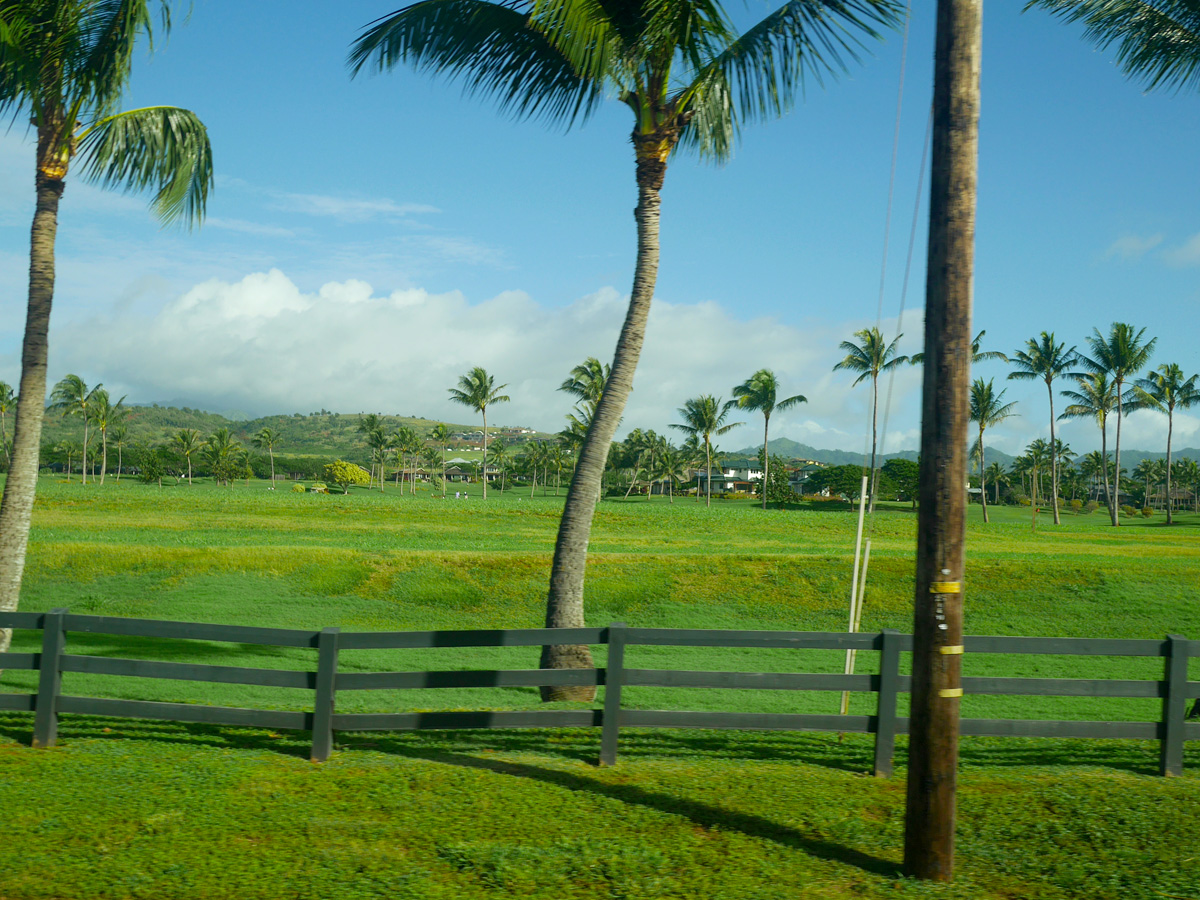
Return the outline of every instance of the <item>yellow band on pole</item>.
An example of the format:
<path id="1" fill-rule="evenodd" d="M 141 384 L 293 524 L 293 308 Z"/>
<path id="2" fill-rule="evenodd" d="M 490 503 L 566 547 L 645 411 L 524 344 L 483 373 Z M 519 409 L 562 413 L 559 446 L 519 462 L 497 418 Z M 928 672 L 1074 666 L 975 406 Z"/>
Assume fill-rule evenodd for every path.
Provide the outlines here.
<path id="1" fill-rule="evenodd" d="M 946 645 L 939 648 L 939 653 L 943 655 L 962 655 L 964 652 L 964 645 Z"/>
<path id="2" fill-rule="evenodd" d="M 955 698 L 963 696 L 963 688 L 949 688 L 947 689 L 942 689 L 938 691 L 938 696 L 944 698 Z"/>
<path id="3" fill-rule="evenodd" d="M 962 587 L 961 582 L 931 582 L 929 588 L 929 592 L 936 594 L 944 594 L 961 593 Z"/>

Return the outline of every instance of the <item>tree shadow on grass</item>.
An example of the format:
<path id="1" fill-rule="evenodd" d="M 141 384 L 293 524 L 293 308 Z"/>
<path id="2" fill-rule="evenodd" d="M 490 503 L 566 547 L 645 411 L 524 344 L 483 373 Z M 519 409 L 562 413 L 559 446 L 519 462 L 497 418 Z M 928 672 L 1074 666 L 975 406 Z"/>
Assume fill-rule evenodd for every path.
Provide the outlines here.
<path id="1" fill-rule="evenodd" d="M 569 772 L 527 764 L 494 759 L 485 759 L 454 753 L 418 753 L 410 755 L 441 763 L 528 779 L 574 791 L 582 791 L 686 818 L 703 828 L 738 831 L 749 836 L 769 840 L 817 858 L 840 862 L 883 877 L 899 878 L 902 872 L 899 864 L 831 841 L 805 834 L 795 829 L 758 815 L 734 811 L 661 791 L 654 791 L 630 784 L 616 784 L 575 772 Z"/>

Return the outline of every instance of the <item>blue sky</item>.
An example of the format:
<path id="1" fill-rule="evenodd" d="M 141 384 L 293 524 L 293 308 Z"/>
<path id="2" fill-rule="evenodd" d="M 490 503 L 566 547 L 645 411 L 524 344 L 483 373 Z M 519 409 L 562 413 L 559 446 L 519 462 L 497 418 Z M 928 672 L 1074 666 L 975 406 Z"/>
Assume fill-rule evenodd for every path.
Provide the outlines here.
<path id="1" fill-rule="evenodd" d="M 634 185 L 628 111 L 612 102 L 570 133 L 502 118 L 486 103 L 410 70 L 349 79 L 346 48 L 367 22 L 396 8 L 389 4 L 198 0 L 152 57 L 138 57 L 127 106 L 170 104 L 192 108 L 209 126 L 219 178 L 205 226 L 193 234 L 159 230 L 141 198 L 106 194 L 72 179 L 62 202 L 58 247 L 59 279 L 51 336 L 51 380 L 73 371 L 137 402 L 171 402 L 250 414 L 337 409 L 467 420 L 445 392 L 469 366 L 482 365 L 508 386 L 512 401 L 495 419 L 557 431 L 570 403 L 555 387 L 585 355 L 610 358 L 632 274 Z M 902 41 L 897 32 L 842 78 L 817 86 L 782 120 L 749 127 L 731 163 L 717 167 L 680 154 L 671 163 L 663 195 L 662 262 L 650 332 L 624 425 L 664 430 L 687 397 L 729 390 L 762 365 L 775 369 L 788 393 L 804 393 L 810 402 L 774 420 L 772 432 L 821 447 L 863 447 L 870 392 L 832 369 L 840 341 L 875 323 Z M 987 330 L 986 347 L 1010 351 L 1045 329 L 1081 347 L 1093 328 L 1128 320 L 1160 339 L 1154 362 L 1178 361 L 1188 374 L 1200 368 L 1200 170 L 1196 158 L 1200 97 L 1144 92 L 1070 27 L 1011 3 L 991 3 L 985 17 L 975 328 Z M 31 141 L 19 125 L 0 136 L 0 379 L 18 378 L 33 198 Z M 919 3 L 912 20 L 882 326 L 894 335 L 932 79 L 933 3 Z M 1048 431 L 1046 393 L 1041 384 L 1007 382 L 1021 415 L 993 430 L 993 445 L 1013 453 Z M 886 449 L 917 444 L 919 370 L 908 369 L 895 380 Z M 903 328 L 905 353 L 920 349 L 926 220 L 922 209 Z M 1162 449 L 1166 422 L 1141 412 L 1128 420 L 1126 446 Z M 1077 451 L 1099 446 L 1094 425 L 1072 422 L 1062 433 Z M 1200 446 L 1200 417 L 1177 416 L 1175 446 Z M 755 420 L 721 441 L 730 449 L 754 442 L 760 428 Z M 730 8 L 747 24 L 770 8 L 754 2 Z M 990 363 L 975 374 L 1004 380 L 1004 364 Z"/>

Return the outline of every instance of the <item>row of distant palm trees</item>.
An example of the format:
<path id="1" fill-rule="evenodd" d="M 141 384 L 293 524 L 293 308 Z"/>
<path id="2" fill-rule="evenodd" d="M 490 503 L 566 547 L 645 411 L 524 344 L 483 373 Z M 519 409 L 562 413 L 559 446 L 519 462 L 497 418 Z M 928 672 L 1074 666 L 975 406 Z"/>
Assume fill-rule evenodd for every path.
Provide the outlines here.
<path id="1" fill-rule="evenodd" d="M 1110 416 L 1116 415 L 1116 434 L 1110 487 L 1109 466 L 1101 466 L 1104 492 L 1113 526 L 1119 525 L 1121 425 L 1126 412 L 1148 408 L 1167 414 L 1166 465 L 1166 492 L 1171 495 L 1173 426 L 1175 412 L 1200 404 L 1200 374 L 1186 375 L 1178 363 L 1164 363 L 1145 377 L 1135 377 L 1149 365 L 1158 338 L 1146 338 L 1145 329 L 1117 321 L 1105 335 L 1097 329 L 1086 339 L 1087 353 L 1057 340 L 1052 332 L 1042 332 L 1038 338 L 1032 338 L 1008 360 L 1014 367 L 1009 379 L 1040 380 L 1046 385 L 1049 402 L 1050 439 L 1047 447 L 1058 447 L 1055 421 L 1072 418 L 1092 418 L 1101 431 L 1101 459 L 1107 459 L 1107 427 Z M 972 385 L 970 401 L 971 419 L 978 427 L 976 449 L 984 479 L 987 474 L 984 441 L 985 430 L 1014 415 L 1015 403 L 1004 403 L 1004 390 L 996 391 L 993 379 L 977 378 Z M 1050 498 L 1055 524 L 1061 522 L 1058 508 L 1060 452 L 1046 452 L 1051 479 Z M 1055 382 L 1062 379 L 1074 379 L 1077 389 L 1059 392 L 1071 402 L 1056 418 L 1054 404 Z M 1167 503 L 1167 523 L 1173 522 L 1171 504 Z M 987 522 L 986 494 L 983 490 L 984 518 Z"/>

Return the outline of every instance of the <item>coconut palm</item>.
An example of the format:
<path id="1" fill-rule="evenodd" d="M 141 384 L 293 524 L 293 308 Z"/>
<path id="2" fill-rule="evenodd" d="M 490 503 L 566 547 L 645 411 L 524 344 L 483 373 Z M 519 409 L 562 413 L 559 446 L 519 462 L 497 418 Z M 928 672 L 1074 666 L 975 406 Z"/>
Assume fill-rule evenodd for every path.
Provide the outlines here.
<path id="1" fill-rule="evenodd" d="M 603 364 L 594 357 L 588 357 L 583 363 L 573 368 L 568 378 L 564 380 L 558 389 L 576 398 L 576 408 L 579 413 L 578 421 L 582 423 L 585 431 L 589 426 L 604 392 L 604 388 L 611 374 L 611 365 Z"/>
<path id="2" fill-rule="evenodd" d="M 483 423 L 483 432 L 482 489 L 483 499 L 487 499 L 487 487 L 486 472 L 488 443 L 487 420 L 487 406 L 497 403 L 510 401 L 510 397 L 499 393 L 507 384 L 495 386 L 493 376 L 489 375 L 483 367 L 473 367 L 469 372 L 459 378 L 458 387 L 449 389 L 451 400 L 474 409 L 482 415 Z"/>
<path id="3" fill-rule="evenodd" d="M 1074 347 L 1067 349 L 1065 343 L 1056 343 L 1054 334 L 1042 331 L 1039 339 L 1028 339 L 1025 348 L 1015 351 L 1011 363 L 1017 368 L 1008 375 L 1009 379 L 1027 380 L 1042 379 L 1047 387 L 1050 406 L 1050 444 L 1054 445 L 1056 440 L 1053 389 L 1053 380 L 1073 374 L 1069 371 L 1079 357 Z M 1055 525 L 1060 524 L 1060 516 L 1057 503 L 1058 493 L 1058 470 L 1056 457 L 1051 456 L 1051 476 L 1052 506 Z"/>
<path id="4" fill-rule="evenodd" d="M 989 464 L 983 474 L 987 481 L 992 482 L 994 493 L 994 503 L 999 504 L 999 490 L 1001 483 L 1007 481 L 1006 474 L 1003 466 L 999 463 L 994 462 Z"/>
<path id="5" fill-rule="evenodd" d="M 241 462 L 242 448 L 240 444 L 232 435 L 228 427 L 220 427 L 202 444 L 202 452 L 218 484 L 227 484 L 231 489 L 233 479 L 243 471 L 244 464 Z"/>
<path id="6" fill-rule="evenodd" d="M 706 478 L 706 505 L 711 506 L 711 476 L 713 452 L 712 438 L 726 433 L 744 423 L 740 422 L 730 423 L 725 422 L 730 406 L 711 395 L 704 395 L 689 400 L 677 411 L 684 420 L 682 424 L 672 424 L 668 427 L 677 429 L 703 443 L 705 452 Z"/>
<path id="7" fill-rule="evenodd" d="M 443 491 L 443 500 L 446 496 L 446 448 L 450 440 L 451 432 L 447 424 L 443 423 L 439 423 L 430 431 L 430 439 L 438 448 L 440 452 L 441 466 L 441 476 Z"/>
<path id="8" fill-rule="evenodd" d="M 149 0 L 0 0 L 0 112 L 28 122 L 37 140 L 35 174 L 36 203 L 31 230 L 30 279 L 11 467 L 0 506 L 0 611 L 16 609 L 22 577 L 37 476 L 44 409 L 49 324 L 55 281 L 54 249 L 59 205 L 70 170 L 103 187 L 155 191 L 151 209 L 164 222 L 196 223 L 202 218 L 212 177 L 211 152 L 205 127 L 192 112 L 171 107 L 152 107 L 118 113 L 117 105 L 128 83 L 135 43 L 152 36 L 154 7 L 162 10 L 160 34 L 170 30 L 169 6 Z M 0 629 L 0 652 L 8 648 L 9 631 Z"/>
<path id="9" fill-rule="evenodd" d="M 17 398 L 12 387 L 5 382 L 0 381 L 0 442 L 3 446 L 5 456 L 6 468 L 11 465 L 11 452 L 7 435 L 7 415 L 15 409 L 17 402 Z"/>
<path id="10" fill-rule="evenodd" d="M 92 422 L 98 395 L 102 388 L 102 384 L 90 389 L 79 375 L 69 374 L 55 385 L 51 393 L 49 409 L 60 411 L 63 416 L 80 416 L 83 420 L 82 469 L 82 483 L 87 484 L 87 449 L 89 445 L 89 429 Z"/>
<path id="11" fill-rule="evenodd" d="M 1009 362 L 1009 358 L 1003 353 L 999 351 L 982 351 L 982 340 L 986 334 L 986 330 L 982 330 L 977 333 L 972 342 L 972 364 L 995 360 Z M 923 351 L 909 357 L 909 362 L 913 365 L 923 365 L 925 357 Z"/>
<path id="12" fill-rule="evenodd" d="M 1172 467 L 1172 480 L 1191 491 L 1193 502 L 1193 511 L 1200 511 L 1200 464 L 1195 459 L 1184 458 L 1175 462 Z"/>
<path id="13" fill-rule="evenodd" d="M 1135 386 L 1135 400 L 1130 408 L 1153 409 L 1167 414 L 1168 428 L 1166 450 L 1166 472 L 1165 481 L 1167 498 L 1166 519 L 1167 526 L 1173 524 L 1171 504 L 1171 473 L 1173 418 L 1176 409 L 1186 409 L 1200 403 L 1200 390 L 1197 386 L 1200 373 L 1185 378 L 1181 367 L 1174 363 L 1164 363 L 1154 372 L 1138 381 Z"/>
<path id="14" fill-rule="evenodd" d="M 1101 431 L 1102 443 L 1100 456 L 1107 460 L 1106 431 L 1107 418 L 1115 408 L 1117 403 L 1115 385 L 1109 378 L 1107 372 L 1099 372 L 1080 376 L 1077 380 L 1080 391 L 1061 391 L 1062 396 L 1073 401 L 1059 417 L 1060 420 L 1080 417 L 1093 418 L 1097 423 Z M 1101 466 L 1106 502 L 1111 509 L 1113 503 L 1109 477 L 1109 466 Z"/>
<path id="15" fill-rule="evenodd" d="M 903 335 L 898 335 L 890 344 L 886 343 L 878 328 L 874 327 L 854 332 L 860 343 L 843 341 L 839 348 L 847 352 L 847 356 L 833 367 L 833 371 L 846 370 L 861 373 L 853 383 L 854 387 L 869 378 L 872 389 L 872 441 L 870 461 L 872 504 L 874 492 L 877 446 L 878 380 L 880 374 L 906 362 L 908 357 L 897 355 L 897 347 Z"/>
<path id="16" fill-rule="evenodd" d="M 686 479 L 689 466 L 689 461 L 686 455 L 679 449 L 672 446 L 668 443 L 662 453 L 657 456 L 653 477 L 656 481 L 665 482 L 668 488 L 669 496 L 669 502 L 673 504 L 674 488 L 676 484 L 680 484 Z"/>
<path id="17" fill-rule="evenodd" d="M 199 431 L 189 428 L 180 429 L 173 437 L 172 441 L 176 449 L 184 458 L 187 467 L 188 483 L 192 485 L 192 456 L 200 451 L 204 444 Z"/>
<path id="18" fill-rule="evenodd" d="M 507 470 L 510 459 L 508 455 L 508 447 L 502 439 L 498 438 L 489 445 L 492 468 L 500 474 L 501 478 L 501 492 L 505 491 Z"/>
<path id="19" fill-rule="evenodd" d="M 611 374 L 582 449 L 560 521 L 547 606 L 547 627 L 583 626 L 583 588 L 588 540 L 610 448 L 630 392 L 643 341 L 658 270 L 660 197 L 669 159 L 680 146 L 715 160 L 727 160 L 742 124 L 783 114 L 807 79 L 835 74 L 856 58 L 863 37 L 878 37 L 878 27 L 897 23 L 902 8 L 896 0 L 791 0 L 740 35 L 715 0 L 637 0 L 617 5 L 574 0 L 423 0 L 373 23 L 354 45 L 349 62 L 356 73 L 369 64 L 382 71 L 403 62 L 463 81 L 467 90 L 495 97 L 501 109 L 519 118 L 539 116 L 564 126 L 588 117 L 606 94 L 622 101 L 634 115 L 633 137 L 637 190 L 637 259 L 628 311 L 615 350 Z M 545 648 L 542 667 L 592 667 L 590 652 L 583 646 Z M 542 696 L 559 699 L 593 696 L 593 689 L 549 688 Z"/>
<path id="20" fill-rule="evenodd" d="M 1143 82 L 1148 89 L 1200 87 L 1200 8 L 1194 0 L 1030 0 L 1026 7 L 1041 7 L 1067 22 L 1082 22 L 1085 27 L 1085 37 L 1102 49 L 1117 43 L 1117 63 L 1127 75 Z"/>
<path id="21" fill-rule="evenodd" d="M 972 384 L 970 398 L 970 421 L 978 423 L 978 446 L 981 481 L 981 500 L 984 523 L 989 522 L 986 498 L 986 484 L 987 474 L 984 440 L 985 430 L 1003 421 L 1013 415 L 1014 402 L 1003 404 L 1004 390 L 996 393 L 994 389 L 994 380 L 990 379 L 985 383 L 982 378 L 976 378 Z"/>
<path id="22" fill-rule="evenodd" d="M 260 449 L 267 449 L 270 461 L 271 486 L 274 490 L 275 482 L 275 472 L 273 454 L 274 447 L 278 444 L 280 437 L 279 432 L 269 427 L 264 426 L 253 436 L 252 441 L 253 446 Z"/>
<path id="23" fill-rule="evenodd" d="M 100 451 L 101 460 L 100 483 L 104 484 L 107 468 L 107 454 L 109 433 L 111 428 L 120 422 L 128 415 L 129 411 L 124 405 L 125 397 L 120 398 L 116 404 L 112 404 L 108 391 L 99 388 L 94 391 L 95 396 L 93 402 L 93 419 L 100 437 L 101 444 Z"/>
<path id="24" fill-rule="evenodd" d="M 1093 373 L 1105 372 L 1110 376 L 1114 384 L 1117 406 L 1117 423 L 1114 453 L 1115 470 L 1112 502 L 1109 507 L 1113 526 L 1119 526 L 1120 482 L 1120 443 L 1124 406 L 1125 401 L 1135 397 L 1126 397 L 1123 392 L 1123 385 L 1147 365 L 1158 338 L 1144 340 L 1145 328 L 1135 331 L 1134 326 L 1126 323 L 1113 323 L 1107 336 L 1102 335 L 1096 328 L 1087 340 L 1091 353 L 1090 357 L 1080 357 L 1078 362 Z"/>
<path id="25" fill-rule="evenodd" d="M 748 409 L 762 412 L 764 416 L 764 460 L 762 509 L 767 509 L 767 492 L 765 487 L 769 482 L 769 472 L 770 458 L 768 447 L 769 443 L 769 421 L 774 410 L 784 411 L 798 404 L 808 402 L 804 395 L 796 395 L 781 400 L 777 399 L 779 385 L 775 375 L 770 369 L 763 368 L 757 371 L 747 380 L 733 389 L 734 400 L 729 401 L 742 409 Z"/>

